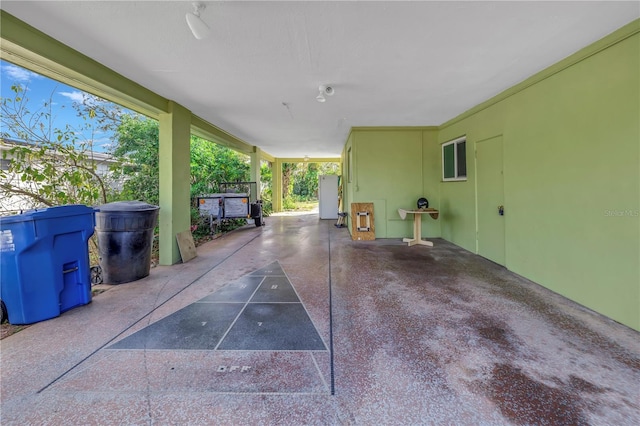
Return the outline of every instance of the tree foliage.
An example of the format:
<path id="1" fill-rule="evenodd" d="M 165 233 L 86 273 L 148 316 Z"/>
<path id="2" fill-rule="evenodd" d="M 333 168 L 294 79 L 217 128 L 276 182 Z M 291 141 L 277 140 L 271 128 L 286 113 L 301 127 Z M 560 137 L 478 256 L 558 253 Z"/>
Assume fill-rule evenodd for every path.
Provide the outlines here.
<path id="1" fill-rule="evenodd" d="M 120 107 L 85 94 L 83 100 L 74 104 L 77 114 L 85 124 L 81 129 L 74 129 L 68 124 L 62 129 L 54 127 L 55 111 L 51 100 L 56 89 L 52 91 L 50 99 L 31 112 L 29 99 L 25 97 L 26 87 L 13 85 L 14 98 L 3 98 L 1 103 L 3 139 L 19 139 L 26 142 L 9 144 L 3 141 L 3 159 L 8 160 L 0 173 L 0 193 L 6 205 L 10 199 L 24 207 L 26 198 L 28 207 L 48 206 L 74 203 L 87 204 L 106 203 L 110 194 L 103 176 L 97 175 L 92 142 L 96 134 L 110 130 L 115 134 L 110 154 L 122 160 L 113 172 L 113 178 L 123 181 L 122 191 L 110 198 L 133 200 L 142 200 L 151 204 L 159 204 L 159 126 L 157 121 L 134 113 L 124 114 Z M 248 157 L 227 148 L 194 136 L 191 140 L 191 190 L 192 196 L 219 191 L 219 184 L 223 182 L 248 180 L 249 170 Z M 79 134 L 90 136 L 86 139 L 79 139 Z"/>
<path id="2" fill-rule="evenodd" d="M 89 114 L 83 103 L 74 104 L 77 114 L 87 118 L 85 123 L 80 130 L 67 124 L 61 129 L 54 126 L 56 111 L 52 100 L 55 88 L 48 99 L 33 109 L 33 105 L 26 96 L 27 87 L 15 84 L 11 88 L 14 97 L 2 97 L 0 104 L 0 113 L 2 128 L 2 155 L 4 166 L 0 172 L 0 209 L 6 212 L 15 211 L 19 209 L 77 203 L 90 205 L 107 201 L 110 186 L 104 181 L 109 178 L 98 173 L 93 148 L 93 135 L 100 112 Z M 86 139 L 83 133 L 88 131 L 91 136 Z M 114 117 L 119 113 L 112 111 Z"/>
<path id="3" fill-rule="evenodd" d="M 225 182 L 248 181 L 250 168 L 248 157 L 230 149 L 192 135 L 190 152 L 191 158 L 191 196 L 196 197 L 204 194 L 220 192 L 219 184 Z"/>
<path id="4" fill-rule="evenodd" d="M 0 213 L 12 213 L 24 209 L 67 204 L 83 204 L 92 205 L 118 200 L 142 200 L 151 204 L 159 205 L 159 126 L 157 121 L 132 112 L 125 112 L 122 107 L 85 93 L 72 106 L 79 119 L 74 127 L 68 123 L 56 128 L 56 120 L 65 106 L 52 102 L 58 89 L 56 85 L 48 99 L 39 105 L 26 98 L 27 87 L 14 83 L 11 97 L 0 98 L 2 156 L 3 160 L 0 170 L 0 209 Z M 191 196 L 220 191 L 219 184 L 223 182 L 246 181 L 250 178 L 248 156 L 194 136 L 190 140 L 191 174 Z M 95 151 L 95 141 L 105 134 L 112 136 L 109 146 L 110 162 L 115 165 L 110 171 L 98 170 L 96 157 L 104 157 L 104 153 Z M 195 208 L 191 218 L 196 224 L 200 218 Z"/>
<path id="5" fill-rule="evenodd" d="M 119 198 L 127 200 L 140 200 L 155 205 L 159 205 L 159 127 L 158 122 L 138 114 L 129 114 L 123 116 L 116 132 L 116 143 L 111 152 L 116 157 L 121 158 L 123 166 L 118 172 L 124 179 L 123 188 Z"/>
<path id="6" fill-rule="evenodd" d="M 140 115 L 124 115 L 117 131 L 117 143 L 112 151 L 113 155 L 121 158 L 124 165 L 120 171 L 126 178 L 121 197 L 125 199 L 131 199 L 142 200 L 151 204 L 159 204 L 159 131 L 158 122 Z M 190 143 L 190 170 L 191 196 L 195 197 L 209 193 L 219 192 L 219 184 L 223 182 L 248 180 L 249 170 L 248 157 L 232 150 L 192 135 Z"/>
<path id="7" fill-rule="evenodd" d="M 313 201 L 318 199 L 318 177 L 321 175 L 340 174 L 338 163 L 305 163 L 284 163 L 282 171 L 283 173 L 283 199 L 285 209 L 294 208 L 294 201 Z"/>
<path id="8" fill-rule="evenodd" d="M 267 215 L 271 214 L 273 210 L 272 195 L 272 168 L 269 162 L 262 162 L 261 167 L 261 183 L 260 196 L 262 203 L 263 214 Z"/>

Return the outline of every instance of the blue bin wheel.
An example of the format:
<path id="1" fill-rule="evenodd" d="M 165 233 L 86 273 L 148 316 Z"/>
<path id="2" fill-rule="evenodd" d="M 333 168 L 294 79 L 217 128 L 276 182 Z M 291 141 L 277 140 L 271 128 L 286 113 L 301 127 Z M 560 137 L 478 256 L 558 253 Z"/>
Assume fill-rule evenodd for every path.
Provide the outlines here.
<path id="1" fill-rule="evenodd" d="M 3 322 L 8 321 L 8 313 L 6 308 L 5 303 L 0 300 L 0 323 L 5 323 Z"/>
<path id="2" fill-rule="evenodd" d="M 90 268 L 91 276 L 91 283 L 92 285 L 99 284 L 103 283 L 102 270 L 100 266 L 94 266 Z"/>

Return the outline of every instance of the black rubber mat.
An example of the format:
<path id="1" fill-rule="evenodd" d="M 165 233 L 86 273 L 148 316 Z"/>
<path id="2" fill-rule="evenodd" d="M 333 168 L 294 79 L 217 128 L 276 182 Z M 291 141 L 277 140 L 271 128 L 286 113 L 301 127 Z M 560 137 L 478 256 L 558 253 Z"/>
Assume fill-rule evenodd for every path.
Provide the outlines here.
<path id="1" fill-rule="evenodd" d="M 112 345 L 107 349 L 157 349 L 242 350 L 325 351 L 326 347 L 297 294 L 278 262 L 274 262 L 224 287 L 212 294 L 160 320 Z"/>

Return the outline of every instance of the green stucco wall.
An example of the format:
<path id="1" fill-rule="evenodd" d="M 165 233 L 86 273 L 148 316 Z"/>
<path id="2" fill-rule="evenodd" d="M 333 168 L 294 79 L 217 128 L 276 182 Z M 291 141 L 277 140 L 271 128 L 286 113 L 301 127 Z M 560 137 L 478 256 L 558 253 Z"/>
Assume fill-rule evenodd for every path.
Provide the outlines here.
<path id="1" fill-rule="evenodd" d="M 435 129 L 412 128 L 374 129 L 354 128 L 344 151 L 352 150 L 352 181 L 347 186 L 347 203 L 344 208 L 350 212 L 350 202 L 372 202 L 374 206 L 375 232 L 377 238 L 393 238 L 408 237 L 412 235 L 412 217 L 402 221 L 397 212 L 399 208 L 409 209 L 415 207 L 417 199 L 423 196 L 430 200 L 430 205 L 437 208 L 439 187 L 434 179 L 438 173 L 434 167 L 438 165 L 437 133 Z M 423 235 L 432 237 L 441 235 L 439 223 L 428 217 L 423 219 Z"/>
<path id="2" fill-rule="evenodd" d="M 640 163 L 639 159 L 640 133 L 639 125 L 640 115 L 640 34 L 632 37 L 538 84 L 534 90 L 526 90 L 513 99 L 529 119 L 519 116 L 509 117 L 505 127 L 511 176 L 507 188 L 516 211 L 515 223 L 509 222 L 507 232 L 514 235 L 507 246 L 510 253 L 509 268 L 583 304 L 596 309 L 617 320 L 640 329 Z M 557 206 L 549 215 L 535 215 L 531 210 L 534 199 L 544 200 L 545 205 Z M 523 227 L 523 223 L 536 223 L 535 227 Z M 562 159 L 571 158 L 570 165 Z M 530 241 L 522 245 L 517 241 Z M 517 190 L 526 186 L 527 191 Z"/>
<path id="3" fill-rule="evenodd" d="M 402 237 L 411 234 L 410 224 L 398 220 L 396 208 L 412 206 L 418 196 L 425 195 L 441 213 L 437 224 L 425 222 L 424 236 L 439 236 L 473 252 L 477 252 L 476 167 L 474 153 L 478 142 L 501 135 L 503 150 L 504 189 L 505 267 L 581 304 L 640 331 L 640 21 L 636 21 L 507 91 L 433 130 L 426 131 L 390 128 L 353 130 L 346 146 L 353 147 L 355 181 L 346 187 L 349 201 L 375 202 L 376 236 L 380 238 Z M 463 135 L 467 136 L 467 182 L 441 182 L 441 144 Z"/>
<path id="4" fill-rule="evenodd" d="M 475 165 L 473 161 L 474 142 L 502 134 L 504 147 L 505 233 L 506 267 L 550 289 L 636 329 L 640 329 L 640 70 L 640 35 L 636 33 L 561 70 L 485 109 L 441 129 L 438 139 L 441 143 L 465 133 L 468 139 L 468 182 L 441 182 L 442 237 L 473 251 L 475 247 L 474 223 Z"/>
<path id="5" fill-rule="evenodd" d="M 441 188 L 439 183 L 441 174 L 440 164 L 441 162 L 441 152 L 438 143 L 438 130 L 433 128 L 431 129 L 422 131 L 422 138 L 423 152 L 422 163 L 423 185 L 422 194 L 429 200 L 429 206 L 440 210 L 440 205 L 441 201 L 440 192 Z M 423 215 L 422 219 L 423 223 L 422 231 L 423 237 L 441 237 L 441 227 L 443 222 L 439 217 L 436 221 L 430 217 Z M 416 207 L 417 199 L 411 207 Z"/>

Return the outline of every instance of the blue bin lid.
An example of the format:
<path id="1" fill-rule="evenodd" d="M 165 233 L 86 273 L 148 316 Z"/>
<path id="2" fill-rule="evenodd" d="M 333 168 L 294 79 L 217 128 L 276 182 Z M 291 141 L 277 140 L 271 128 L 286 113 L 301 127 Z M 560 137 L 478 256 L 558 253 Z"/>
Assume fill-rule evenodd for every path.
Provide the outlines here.
<path id="1" fill-rule="evenodd" d="M 83 205 L 67 205 L 63 206 L 57 206 L 40 209 L 29 210 L 21 214 L 12 216 L 0 217 L 0 225 L 20 222 L 44 219 L 90 214 L 94 212 L 93 208 Z"/>
<path id="2" fill-rule="evenodd" d="M 119 201 L 102 205 L 97 207 L 95 211 L 102 212 L 130 212 L 151 211 L 159 209 L 159 207 L 154 205 L 139 201 Z"/>

